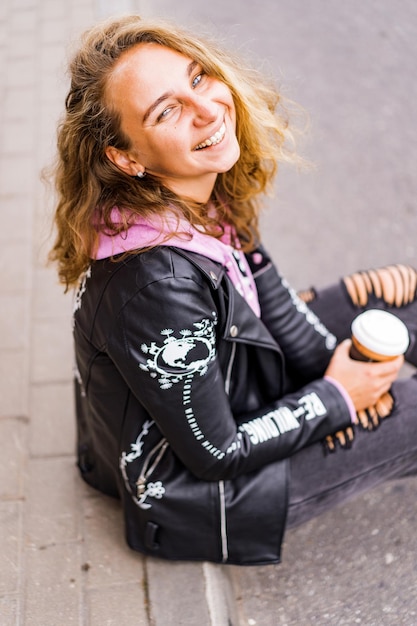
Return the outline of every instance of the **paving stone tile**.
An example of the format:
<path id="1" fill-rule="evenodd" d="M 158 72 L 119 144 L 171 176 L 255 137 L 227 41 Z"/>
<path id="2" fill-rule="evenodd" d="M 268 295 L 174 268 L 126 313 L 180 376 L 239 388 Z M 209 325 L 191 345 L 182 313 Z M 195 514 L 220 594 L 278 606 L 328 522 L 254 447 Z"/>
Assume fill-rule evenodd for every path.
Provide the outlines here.
<path id="1" fill-rule="evenodd" d="M 8 2 L 3 2 L 1 3 L 0 4 L 0 21 L 5 21 L 8 15 L 9 9 Z"/>
<path id="2" fill-rule="evenodd" d="M 12 595 L 6 595 L 0 598 L 0 610 L 1 622 L 2 626 L 19 626 L 20 621 L 19 618 L 19 597 Z"/>
<path id="3" fill-rule="evenodd" d="M 10 13 L 8 23 L 9 21 L 9 26 L 12 36 L 16 35 L 18 33 L 22 32 L 26 34 L 31 31 L 35 31 L 37 24 L 37 11 L 35 6 L 30 7 L 25 7 L 19 8 L 11 12 Z"/>
<path id="4" fill-rule="evenodd" d="M 205 593 L 205 582 L 204 565 L 200 563 L 176 562 L 169 562 L 151 558 L 147 558 L 148 590 L 152 623 L 158 626 L 175 626 L 179 623 L 185 626 L 211 626 L 212 623 Z M 227 626 L 227 622 L 216 622 L 216 626 Z"/>
<path id="5" fill-rule="evenodd" d="M 73 295 L 70 293 L 64 293 L 64 286 L 58 282 L 57 268 L 53 265 L 47 267 L 42 267 L 35 269 L 33 278 L 34 284 L 34 291 L 32 305 L 32 316 L 37 319 L 56 317 L 67 318 L 69 323 L 72 317 L 73 301 Z"/>
<path id="6" fill-rule="evenodd" d="M 40 69 L 43 75 L 45 75 L 49 81 L 49 90 L 54 84 L 57 76 L 58 77 L 66 71 L 66 60 L 63 49 L 62 42 L 56 43 L 53 42 L 43 46 L 39 51 L 39 57 Z M 53 126 L 52 122 L 50 125 Z"/>
<path id="7" fill-rule="evenodd" d="M 33 212 L 33 227 L 32 231 L 33 241 L 33 256 L 32 261 L 35 269 L 47 268 L 48 267 L 52 268 L 57 267 L 49 264 L 48 256 L 52 248 L 55 241 L 55 229 L 53 219 L 54 211 L 56 203 L 56 197 L 50 181 L 45 177 L 50 176 L 51 162 L 51 151 L 45 151 L 45 159 L 42 161 L 39 157 L 44 146 L 39 143 L 38 150 L 39 165 L 37 169 L 38 179 L 36 182 L 36 202 Z M 49 162 L 47 155 L 49 155 Z"/>
<path id="8" fill-rule="evenodd" d="M 49 160 L 55 156 L 56 146 L 57 125 L 60 117 L 64 114 L 65 100 L 69 86 L 66 78 L 57 71 L 53 73 L 54 97 L 43 100 L 38 122 L 38 135 L 41 142 L 51 149 L 49 156 Z M 48 81 L 51 82 L 51 77 Z"/>
<path id="9" fill-rule="evenodd" d="M 33 121 L 28 115 L 26 119 L 10 120 L 6 124 L 2 134 L 3 138 L 2 152 L 6 155 L 17 154 L 27 154 L 33 150 L 35 146 L 35 137 Z"/>
<path id="10" fill-rule="evenodd" d="M 25 544 L 33 548 L 42 549 L 58 544 L 77 541 L 81 539 L 81 526 L 80 499 L 82 495 L 82 487 L 78 473 L 75 466 L 75 457 L 45 458 L 30 459 L 28 465 L 28 473 L 26 493 L 25 536 Z"/>
<path id="11" fill-rule="evenodd" d="M 54 0 L 42 0 L 39 7 L 40 14 L 40 18 L 44 20 L 46 19 L 51 20 L 66 18 L 68 14 L 69 7 L 72 3 L 64 2 L 57 2 Z M 61 43 L 61 50 L 62 48 L 62 41 Z"/>
<path id="12" fill-rule="evenodd" d="M 31 455 L 36 456 L 59 455 L 72 455 L 75 451 L 75 413 L 72 382 L 64 383 L 46 384 L 33 386 L 31 393 L 31 419 L 29 433 L 29 447 Z"/>
<path id="13" fill-rule="evenodd" d="M 2 196 L 19 196 L 29 194 L 33 199 L 34 169 L 34 158 L 30 155 L 0 155 L 0 188 Z M 23 221 L 23 216 L 20 214 L 20 220 Z M 28 206 L 30 207 L 33 205 L 33 201 Z"/>
<path id="14" fill-rule="evenodd" d="M 61 43 L 67 40 L 67 18 L 63 16 L 64 17 L 57 17 L 55 20 L 53 15 L 51 19 L 44 19 L 41 21 L 40 34 L 42 45 L 48 45 L 56 43 Z M 60 3 L 56 3 L 57 6 Z"/>
<path id="15" fill-rule="evenodd" d="M 19 56 L 15 58 L 10 58 L 8 64 L 5 79 L 6 77 L 6 85 L 10 87 L 26 87 L 29 85 L 35 85 L 36 75 L 36 67 L 35 58 L 32 53 L 32 57 L 28 55 L 22 58 Z"/>
<path id="16" fill-rule="evenodd" d="M 26 467 L 28 420 L 22 417 L 0 418 L 1 463 L 0 466 L 0 500 L 14 500 L 21 499 L 24 495 L 24 483 Z"/>
<path id="17" fill-rule="evenodd" d="M 131 624 L 135 626 L 148 626 L 149 623 L 147 615 L 146 598 L 144 586 L 140 583 L 127 583 L 119 585 L 88 590 L 86 596 L 88 622 L 89 626 L 122 626 Z"/>
<path id="18" fill-rule="evenodd" d="M 29 547 L 26 551 L 26 584 L 24 622 L 24 626 L 82 626 L 81 611 L 82 607 L 81 590 L 84 573 L 81 568 L 80 556 L 81 548 L 79 543 L 68 543 L 48 546 L 43 549 Z"/>
<path id="19" fill-rule="evenodd" d="M 45 225 L 42 230 L 41 225 L 38 229 L 42 236 L 42 238 L 34 244 L 32 252 L 32 265 L 35 271 L 44 269 L 48 266 L 49 262 L 49 255 L 53 244 L 50 240 L 49 236 L 47 236 L 46 231 L 47 228 L 45 223 Z M 54 307 L 49 307 L 49 310 L 52 311 Z"/>
<path id="20" fill-rule="evenodd" d="M 42 207 L 42 213 L 35 212 L 35 216 L 33 232 L 33 237 L 34 241 L 32 251 L 32 264 L 35 269 L 42 269 L 47 267 L 48 263 L 48 257 L 54 241 L 51 239 L 52 219 L 50 215 L 46 213 L 46 207 Z"/>
<path id="21" fill-rule="evenodd" d="M 87 577 L 87 588 L 99 588 L 109 585 L 132 583 L 143 584 L 144 576 L 143 564 L 145 559 L 139 554 L 129 549 L 125 543 L 122 515 L 120 504 L 117 500 L 99 494 L 95 497 L 85 498 L 83 502 L 85 530 L 84 534 L 85 550 L 85 557 L 88 568 Z"/>
<path id="22" fill-rule="evenodd" d="M 38 201 L 38 210 L 45 212 L 45 204 L 52 206 L 48 213 L 48 232 L 50 231 L 52 222 L 53 208 L 56 204 L 54 200 L 54 193 L 52 177 L 52 170 L 55 158 L 56 150 L 56 136 L 55 129 L 48 128 L 47 132 L 43 132 L 42 127 L 42 120 L 40 120 L 38 142 L 36 156 L 36 163 L 40 177 L 43 176 L 42 183 L 43 188 Z M 64 97 L 59 99 L 59 109 L 61 113 Z M 60 113 L 51 115 L 58 120 Z"/>
<path id="23" fill-rule="evenodd" d="M 97 11 L 99 19 L 102 19 L 114 15 L 114 6 L 112 0 L 97 0 Z M 138 9 L 138 3 L 134 0 L 118 0 L 118 12 L 123 14 L 133 12 Z"/>
<path id="24" fill-rule="evenodd" d="M 40 138 L 46 137 L 48 141 L 52 138 L 54 143 L 53 144 L 50 157 L 55 157 L 56 147 L 56 141 L 58 125 L 65 112 L 65 101 L 69 88 L 69 79 L 64 66 L 61 62 L 56 71 L 52 72 L 50 81 L 53 85 L 53 91 L 49 90 L 44 92 L 42 99 L 40 118 Z M 48 127 L 48 115 L 50 121 Z"/>
<path id="25" fill-rule="evenodd" d="M 32 345 L 31 376 L 34 383 L 60 382 L 72 380 L 73 363 L 74 359 L 73 354 L 71 324 L 64 318 L 52 318 L 46 319 L 34 320 L 32 328 Z"/>
<path id="26" fill-rule="evenodd" d="M 37 7 L 39 0 L 12 0 L 14 6 L 19 9 L 24 9 L 28 8 Z"/>
<path id="27" fill-rule="evenodd" d="M 29 111 L 33 111 L 35 104 L 35 94 L 33 89 L 25 86 L 22 86 L 18 88 L 6 88 L 4 91 L 4 119 L 7 121 L 13 119 L 26 119 Z"/>
<path id="28" fill-rule="evenodd" d="M 6 23 L 0 20 L 0 76 L 2 80 L 3 90 L 3 95 L 5 91 L 4 86 L 4 78 L 6 70 L 7 65 L 6 64 L 6 60 L 8 60 L 8 50 L 5 42 L 7 35 L 7 31 L 6 33 L 7 28 Z"/>
<path id="29" fill-rule="evenodd" d="M 16 242 L 23 241 L 30 248 L 32 245 L 31 232 L 31 212 L 33 204 L 33 198 L 28 194 L 20 193 L 12 194 L 0 193 L 0 215 L 2 227 L 0 230 L 0 241 L 4 246 L 4 242 Z M 0 178 L 1 176 L 1 164 L 0 166 Z"/>
<path id="30" fill-rule="evenodd" d="M 20 31 L 13 33 L 9 33 L 7 49 L 7 55 L 10 62 L 17 60 L 29 60 L 33 59 L 34 63 L 36 63 L 35 57 L 38 50 L 38 39 L 36 30 L 34 29 L 31 31 Z M 20 80 L 18 84 L 22 84 Z M 30 110 L 28 107 L 28 113 Z"/>
<path id="31" fill-rule="evenodd" d="M 25 292 L 15 294 L 11 293 L 5 293 L 2 297 L 2 305 L 0 311 L 0 349 L 13 349 L 28 348 L 29 324 L 29 317 L 30 313 L 29 306 L 29 294 L 26 290 Z"/>
<path id="32" fill-rule="evenodd" d="M 4 594 L 19 593 L 20 589 L 19 585 L 21 568 L 22 534 L 22 523 L 23 503 L 14 501 L 0 501 L 0 544 L 1 548 L 0 553 L 0 606 L 1 608 L 1 596 Z M 2 617 L 2 611 L 0 607 L 0 616 Z M 4 625 L 0 618 L 0 624 Z"/>
<path id="33" fill-rule="evenodd" d="M 27 353 L 24 349 L 14 351 L 0 350 L 0 396 L 1 400 L 0 407 L 0 417 L 20 416 L 29 415 L 28 373 L 29 362 Z"/>
<path id="34" fill-rule="evenodd" d="M 72 44 L 72 48 L 76 45 L 81 34 L 88 28 L 98 21 L 98 17 L 93 6 L 89 0 L 74 0 L 71 9 L 70 28 L 68 41 Z M 71 47 L 69 47 L 70 51 Z"/>
<path id="35" fill-rule="evenodd" d="M 6 241 L 0 248 L 0 293 L 5 294 L 22 293 L 26 293 L 30 286 L 30 280 L 32 269 L 30 263 L 30 247 L 26 242 L 20 241 L 16 242 Z"/>
<path id="36" fill-rule="evenodd" d="M 58 52 L 59 44 L 54 41 L 50 41 L 47 45 L 50 50 L 56 50 L 54 62 L 45 55 L 39 58 L 39 66 L 44 71 L 40 72 L 38 84 L 39 88 L 39 102 L 41 106 L 40 114 L 42 114 L 43 107 L 49 102 L 54 103 L 59 99 L 62 109 L 64 113 L 64 102 L 61 95 L 66 94 L 67 87 L 70 82 L 70 77 L 68 73 L 68 62 L 71 55 L 71 51 L 64 51 Z M 57 127 L 53 118 L 50 123 L 50 129 L 54 131 Z"/>

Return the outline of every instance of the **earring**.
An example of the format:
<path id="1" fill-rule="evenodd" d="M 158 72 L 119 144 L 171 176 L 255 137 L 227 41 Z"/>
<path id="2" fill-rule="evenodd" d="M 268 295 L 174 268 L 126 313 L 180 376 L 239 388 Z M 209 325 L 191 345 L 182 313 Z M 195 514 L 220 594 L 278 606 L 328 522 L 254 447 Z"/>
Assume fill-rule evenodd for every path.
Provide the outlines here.
<path id="1" fill-rule="evenodd" d="M 142 179 L 146 176 L 146 172 L 144 171 L 138 171 L 136 175 L 139 179 Z"/>

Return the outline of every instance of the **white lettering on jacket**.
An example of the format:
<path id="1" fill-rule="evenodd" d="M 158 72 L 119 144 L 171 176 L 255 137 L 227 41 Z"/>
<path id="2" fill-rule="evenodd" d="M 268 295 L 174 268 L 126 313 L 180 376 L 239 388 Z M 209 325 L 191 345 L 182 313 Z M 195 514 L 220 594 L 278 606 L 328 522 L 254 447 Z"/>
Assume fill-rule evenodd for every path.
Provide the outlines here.
<path id="1" fill-rule="evenodd" d="M 239 426 L 239 430 L 248 434 L 252 444 L 257 445 L 271 439 L 276 438 L 287 432 L 300 428 L 299 418 L 303 416 L 307 420 L 311 420 L 318 416 L 325 415 L 327 411 L 323 403 L 316 393 L 312 392 L 300 398 L 298 402 L 300 406 L 293 411 L 288 407 L 280 407 L 264 415 Z"/>

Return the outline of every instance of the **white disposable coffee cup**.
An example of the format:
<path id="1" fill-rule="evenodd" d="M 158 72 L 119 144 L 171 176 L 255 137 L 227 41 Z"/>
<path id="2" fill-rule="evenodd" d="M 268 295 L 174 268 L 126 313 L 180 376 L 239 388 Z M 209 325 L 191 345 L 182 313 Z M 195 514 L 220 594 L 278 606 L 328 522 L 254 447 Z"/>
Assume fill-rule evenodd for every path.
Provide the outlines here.
<path id="1" fill-rule="evenodd" d="M 352 334 L 352 344 L 350 352 L 350 356 L 355 359 L 365 361 L 385 361 L 393 359 L 400 355 L 404 354 L 408 347 L 410 342 L 408 330 L 404 323 L 395 315 L 384 310 L 370 309 L 357 316 L 353 321 L 351 326 Z"/>

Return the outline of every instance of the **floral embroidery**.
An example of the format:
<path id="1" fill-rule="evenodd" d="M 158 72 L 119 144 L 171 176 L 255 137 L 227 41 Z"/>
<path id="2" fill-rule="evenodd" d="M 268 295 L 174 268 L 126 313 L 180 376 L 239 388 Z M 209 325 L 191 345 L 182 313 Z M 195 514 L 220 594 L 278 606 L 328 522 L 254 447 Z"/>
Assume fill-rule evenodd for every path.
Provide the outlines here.
<path id="1" fill-rule="evenodd" d="M 143 480 L 138 478 L 137 489 L 137 495 L 133 494 L 127 474 L 127 465 L 140 458 L 143 452 L 144 443 L 144 439 L 149 432 L 151 427 L 155 425 L 154 420 L 148 420 L 143 423 L 142 429 L 135 442 L 131 444 L 131 453 L 122 452 L 120 459 L 120 469 L 126 486 L 128 490 L 132 495 L 136 504 L 143 509 L 147 509 L 152 508 L 150 504 L 145 502 L 148 497 L 161 499 L 165 493 L 165 489 L 161 481 L 151 482 L 146 485 L 146 476 Z M 162 447 L 162 453 L 167 449 L 163 439 L 157 447 Z M 142 471 L 148 460 L 145 459 Z M 152 450 L 148 456 L 151 456 L 153 452 Z"/>
<path id="2" fill-rule="evenodd" d="M 138 458 L 142 455 L 143 449 L 143 438 L 148 434 L 150 429 L 154 424 L 154 420 L 148 420 L 143 423 L 142 429 L 137 438 L 135 442 L 131 444 L 131 452 L 128 454 L 125 452 L 122 453 L 120 463 L 122 470 L 126 467 L 127 463 L 130 463 Z"/>
<path id="3" fill-rule="evenodd" d="M 145 503 L 146 498 L 150 497 L 158 499 L 161 499 L 165 493 L 165 489 L 161 481 L 152 482 L 148 483 L 145 490 L 141 495 L 137 502 L 138 506 L 143 509 L 147 509 L 151 508 L 151 504 Z"/>

